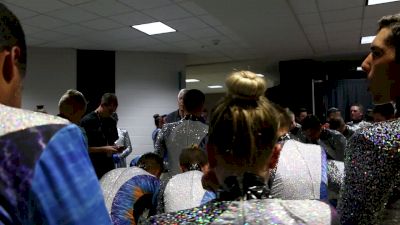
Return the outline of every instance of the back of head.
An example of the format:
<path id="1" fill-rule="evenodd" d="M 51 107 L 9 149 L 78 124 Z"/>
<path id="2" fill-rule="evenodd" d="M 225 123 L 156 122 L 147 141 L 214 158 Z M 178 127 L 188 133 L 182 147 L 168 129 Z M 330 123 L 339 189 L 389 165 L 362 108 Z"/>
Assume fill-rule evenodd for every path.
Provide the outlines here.
<path id="1" fill-rule="evenodd" d="M 191 146 L 193 147 L 183 149 L 180 155 L 179 160 L 180 165 L 184 171 L 184 172 L 192 170 L 197 170 L 201 171 L 202 167 L 206 166 L 208 163 L 208 159 L 206 153 L 197 146 Z"/>
<path id="2" fill-rule="evenodd" d="M 345 123 L 342 117 L 335 117 L 329 120 L 329 129 L 336 130 L 340 130 L 344 125 L 345 127 Z"/>
<path id="3" fill-rule="evenodd" d="M 137 163 L 137 167 L 141 168 L 152 174 L 157 177 L 159 177 L 164 169 L 163 162 L 162 158 L 157 154 L 149 152 L 141 156 Z"/>
<path id="4" fill-rule="evenodd" d="M 156 127 L 159 128 L 160 120 L 161 118 L 159 114 L 154 114 L 153 116 L 155 124 Z"/>
<path id="5" fill-rule="evenodd" d="M 21 74 L 24 75 L 26 70 L 27 56 L 27 51 L 24 32 L 20 23 L 16 16 L 4 5 L 0 2 L 0 46 L 1 50 L 10 50 L 12 47 L 17 46 L 20 48 L 20 54 L 18 58 L 18 64 Z"/>
<path id="6" fill-rule="evenodd" d="M 117 96 L 113 93 L 107 93 L 103 94 L 103 95 L 101 99 L 101 104 L 104 105 L 113 105 L 118 106 L 118 101 Z"/>
<path id="7" fill-rule="evenodd" d="M 195 89 L 191 89 L 186 92 L 183 97 L 183 104 L 186 111 L 190 113 L 197 112 L 202 112 L 203 106 L 205 101 L 205 97 L 204 93 L 199 90 Z"/>
<path id="8" fill-rule="evenodd" d="M 384 28 L 387 28 L 391 30 L 391 35 L 388 36 L 386 40 L 386 44 L 387 44 L 394 47 L 396 55 L 395 54 L 395 59 L 397 63 L 400 63 L 400 57 L 398 53 L 400 52 L 400 14 L 396 14 L 392 15 L 388 15 L 381 18 L 378 23 L 379 26 L 378 31 Z"/>
<path id="9" fill-rule="evenodd" d="M 305 132 L 305 130 L 314 129 L 320 129 L 321 127 L 321 123 L 317 116 L 313 115 L 308 115 L 303 121 L 302 128 Z"/>
<path id="10" fill-rule="evenodd" d="M 381 114 L 386 120 L 393 118 L 394 118 L 395 111 L 394 107 L 392 103 L 386 103 L 388 104 L 377 105 L 374 107 L 373 112 L 374 114 L 377 113 Z"/>
<path id="11" fill-rule="evenodd" d="M 58 103 L 59 109 L 60 114 L 64 114 L 68 115 L 78 110 L 86 110 L 87 102 L 84 96 L 81 92 L 78 91 L 73 89 L 69 89 L 63 94 Z"/>
<path id="12" fill-rule="evenodd" d="M 212 110 L 209 129 L 209 139 L 208 144 L 216 147 L 216 154 L 221 156 L 227 162 L 234 165 L 239 165 L 246 169 L 246 166 L 252 167 L 264 160 L 269 156 L 274 145 L 277 139 L 278 120 L 276 111 L 274 108 L 264 96 L 266 89 L 266 81 L 250 71 L 239 71 L 232 74 L 226 79 L 226 86 L 228 89 L 228 93 L 216 107 Z M 209 154 L 210 166 L 213 167 L 213 162 Z"/>

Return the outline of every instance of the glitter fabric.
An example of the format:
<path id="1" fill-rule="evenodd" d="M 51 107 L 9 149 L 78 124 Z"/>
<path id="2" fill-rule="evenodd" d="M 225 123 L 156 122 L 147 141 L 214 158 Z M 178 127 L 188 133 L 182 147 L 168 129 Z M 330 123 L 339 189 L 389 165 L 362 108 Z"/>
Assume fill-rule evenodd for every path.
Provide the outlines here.
<path id="1" fill-rule="evenodd" d="M 193 144 L 197 144 L 199 145 L 208 132 L 208 126 L 202 122 L 197 120 L 187 119 L 185 118 L 178 122 L 165 124 L 159 133 L 156 140 L 155 149 L 156 153 L 163 157 L 167 153 L 168 161 L 168 165 L 171 175 L 174 175 L 180 173 L 179 160 L 179 156 L 182 150 L 183 149 L 189 147 Z"/>
<path id="2" fill-rule="evenodd" d="M 116 165 L 116 168 L 125 167 L 126 167 L 126 157 L 132 152 L 132 148 L 131 143 L 129 136 L 128 131 L 120 128 L 117 128 L 118 132 L 118 138 L 115 142 L 115 145 L 121 146 L 125 146 L 126 148 L 123 152 L 116 154 L 114 154 L 113 158 Z M 116 158 L 119 160 L 115 160 Z"/>
<path id="3" fill-rule="evenodd" d="M 152 217 L 144 224 L 242 224 L 328 224 L 335 223 L 336 217 L 334 212 L 329 205 L 320 201 L 312 200 L 289 200 L 267 199 L 261 200 L 237 201 L 225 201 L 221 202 L 215 201 L 210 202 L 200 207 L 176 212 L 163 214 Z"/>
<path id="4" fill-rule="evenodd" d="M 371 125 L 372 124 L 363 120 L 357 123 L 352 122 L 354 121 L 349 122 L 346 124 L 348 128 L 349 129 L 355 132 L 356 131 L 361 128 L 367 127 Z"/>
<path id="5" fill-rule="evenodd" d="M 323 129 L 321 133 L 320 140 L 317 142 L 326 150 L 328 157 L 328 159 L 332 159 L 340 161 L 344 161 L 344 151 L 346 147 L 347 141 L 345 137 L 339 132 L 335 130 L 325 129 Z"/>
<path id="6" fill-rule="evenodd" d="M 165 212 L 171 212 L 185 209 L 189 209 L 195 207 L 200 206 L 204 197 L 206 193 L 202 185 L 201 181 L 203 173 L 199 171 L 189 171 L 184 173 L 173 176 L 169 181 L 164 191 L 164 196 Z M 211 198 L 207 201 L 212 200 Z"/>
<path id="7" fill-rule="evenodd" d="M 334 192 L 335 193 L 339 193 L 341 185 L 342 185 L 344 173 L 344 163 L 339 161 L 333 160 L 328 160 L 328 188 L 329 190 Z"/>
<path id="8" fill-rule="evenodd" d="M 50 124 L 68 124 L 68 121 L 59 117 L 37 112 L 33 112 L 28 110 L 24 110 L 10 107 L 0 104 L 0 135 L 5 135 L 3 134 L 14 132 L 25 129 L 30 127 L 43 125 Z"/>
<path id="9" fill-rule="evenodd" d="M 155 207 L 155 202 L 156 196 L 159 190 L 159 180 L 155 177 L 140 168 L 131 167 L 129 168 L 120 168 L 112 170 L 103 176 L 100 182 L 103 190 L 107 209 L 110 214 L 112 221 L 114 225 L 133 224 L 144 217 L 147 218 L 147 212 Z"/>
<path id="10" fill-rule="evenodd" d="M 289 140 L 284 143 L 279 159 L 271 189 L 271 198 L 278 198 L 290 200 L 311 199 L 320 199 L 321 173 L 322 173 L 321 160 L 321 154 L 323 150 L 319 145 L 306 144 L 293 140 Z"/>
<path id="11" fill-rule="evenodd" d="M 341 191 L 341 200 L 339 203 L 339 209 L 341 213 L 341 222 L 345 224 L 381 224 L 380 219 L 384 211 L 386 204 L 395 184 L 399 182 L 400 156 L 399 150 L 400 142 L 400 120 L 393 120 L 391 121 L 376 123 L 371 126 L 358 130 L 350 140 L 346 150 L 345 167 L 345 176 Z M 390 217 L 385 219 L 390 222 Z"/>

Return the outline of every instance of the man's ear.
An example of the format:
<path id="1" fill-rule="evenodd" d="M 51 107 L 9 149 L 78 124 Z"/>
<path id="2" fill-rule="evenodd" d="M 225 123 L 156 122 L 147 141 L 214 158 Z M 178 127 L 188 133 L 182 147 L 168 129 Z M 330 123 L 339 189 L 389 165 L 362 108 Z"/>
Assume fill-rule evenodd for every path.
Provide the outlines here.
<path id="1" fill-rule="evenodd" d="M 20 48 L 16 46 L 15 46 L 11 48 L 11 52 L 6 50 L 2 52 L 5 54 L 3 60 L 3 71 L 4 80 L 8 83 L 10 83 L 14 78 L 15 80 L 15 76 L 19 76 L 18 63 L 21 54 L 20 49 Z"/>
<path id="2" fill-rule="evenodd" d="M 276 167 L 278 163 L 281 150 L 282 150 L 282 144 L 279 143 L 275 144 L 275 145 L 272 150 L 271 157 L 269 161 L 269 168 L 272 169 Z"/>

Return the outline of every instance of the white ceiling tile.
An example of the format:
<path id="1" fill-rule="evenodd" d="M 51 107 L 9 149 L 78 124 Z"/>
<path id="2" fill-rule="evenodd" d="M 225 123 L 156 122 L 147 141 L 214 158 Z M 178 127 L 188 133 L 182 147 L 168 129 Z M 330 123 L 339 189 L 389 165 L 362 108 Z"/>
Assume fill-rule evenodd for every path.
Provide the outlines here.
<path id="1" fill-rule="evenodd" d="M 29 0 L 3 0 L 5 1 L 21 7 L 23 8 L 30 9 L 30 10 L 38 12 L 43 13 L 63 8 L 68 6 L 68 5 L 59 1 L 51 0 L 37 0 L 33 1 Z"/>
<path id="2" fill-rule="evenodd" d="M 177 20 L 173 20 L 165 22 L 168 26 L 170 26 L 178 31 L 182 31 L 195 30 L 207 28 L 209 27 L 208 25 L 197 18 L 193 17 L 189 17 L 191 18 L 186 18 Z"/>
<path id="3" fill-rule="evenodd" d="M 37 39 L 39 38 L 34 38 L 30 36 L 27 36 L 26 39 L 27 45 L 30 46 L 37 46 L 48 42 L 47 40 Z"/>
<path id="4" fill-rule="evenodd" d="M 217 36 L 222 35 L 215 30 L 216 29 L 210 28 L 207 28 L 198 30 L 185 31 L 185 35 L 186 34 L 191 37 L 195 39 L 199 39 L 201 38 Z"/>
<path id="5" fill-rule="evenodd" d="M 44 30 L 33 26 L 32 26 L 25 24 L 21 25 L 23 26 L 23 28 L 25 35 L 28 35 L 36 33 L 43 31 Z"/>
<path id="6" fill-rule="evenodd" d="M 52 29 L 54 28 L 63 26 L 67 24 L 67 22 L 54 18 L 44 15 L 39 15 L 26 19 L 22 20 L 22 23 L 34 26 L 45 29 Z"/>
<path id="7" fill-rule="evenodd" d="M 12 11 L 20 20 L 23 19 L 28 18 L 33 16 L 38 15 L 38 13 L 31 10 L 25 9 L 18 6 L 12 5 L 14 4 L 7 3 L 6 5 L 8 9 Z"/>
<path id="8" fill-rule="evenodd" d="M 95 1 L 96 0 L 61 0 L 61 1 L 70 5 L 78 5 L 84 3 Z"/>
<path id="9" fill-rule="evenodd" d="M 96 14 L 104 16 L 119 15 L 117 14 L 126 13 L 134 10 L 125 5 L 117 2 L 118 1 L 102 0 L 97 0 L 94 2 L 90 2 L 85 4 L 79 5 L 79 7 Z"/>
<path id="10" fill-rule="evenodd" d="M 310 25 L 321 24 L 321 20 L 320 15 L 319 13 L 311 13 L 309 14 L 305 14 L 297 15 L 297 16 L 299 20 L 302 25 Z"/>
<path id="11" fill-rule="evenodd" d="M 199 16 L 200 19 L 206 23 L 212 26 L 221 26 L 223 25 L 221 21 L 214 17 L 214 16 L 207 14 L 208 15 L 203 15 Z"/>
<path id="12" fill-rule="evenodd" d="M 296 0 L 290 0 L 289 3 L 292 7 L 295 13 L 298 14 L 314 13 L 318 12 L 317 5 L 315 4 L 316 2 L 316 0 L 300 0 L 302 1 Z"/>
<path id="13" fill-rule="evenodd" d="M 100 30 L 106 30 L 118 28 L 124 26 L 120 24 L 108 19 L 102 18 L 100 19 L 98 19 L 81 23 L 82 25 L 93 29 Z"/>
<path id="14" fill-rule="evenodd" d="M 169 20 L 178 19 L 182 18 L 191 17 L 192 15 L 177 5 L 168 5 L 170 6 L 165 6 L 158 8 L 143 10 L 144 13 L 150 16 L 162 21 L 165 20 Z"/>
<path id="15" fill-rule="evenodd" d="M 350 8 L 338 10 L 329 11 L 321 12 L 321 15 L 323 23 L 339 22 L 344 21 L 350 20 L 361 19 L 362 18 L 363 8 L 364 7 L 356 7 L 354 8 Z"/>
<path id="16" fill-rule="evenodd" d="M 172 2 L 168 0 L 118 0 L 118 1 L 131 6 L 136 9 L 140 10 L 154 8 L 163 6 L 167 5 L 172 4 Z"/>
<path id="17" fill-rule="evenodd" d="M 328 29 L 330 32 L 337 31 L 345 31 L 360 30 L 361 28 L 362 21 L 360 20 L 351 20 L 353 21 L 348 21 L 333 23 L 328 23 L 324 24 L 325 29 L 328 33 Z"/>
<path id="18" fill-rule="evenodd" d="M 336 1 L 328 0 L 318 0 L 319 9 L 322 11 L 327 11 L 341 9 L 349 8 L 354 7 L 358 7 L 365 6 L 365 0 L 334 0 Z"/>
<path id="19" fill-rule="evenodd" d="M 83 34 L 87 34 L 90 33 L 95 32 L 95 30 L 75 24 L 70 24 L 72 25 L 69 25 L 61 27 L 54 29 L 53 30 L 58 32 L 68 34 L 72 36 L 78 36 Z"/>
<path id="20" fill-rule="evenodd" d="M 140 12 L 131 12 L 129 13 L 112 16 L 109 17 L 109 18 L 122 24 L 124 24 L 128 26 L 137 25 L 141 24 L 154 22 L 154 19 Z"/>
<path id="21" fill-rule="evenodd" d="M 179 3 L 180 6 L 189 12 L 194 15 L 203 15 L 208 13 L 208 12 L 199 6 L 195 3 L 194 2 L 186 1 L 187 2 L 183 2 Z"/>
<path id="22" fill-rule="evenodd" d="M 90 20 L 97 18 L 98 16 L 81 9 L 76 7 L 69 7 L 50 12 L 47 14 L 53 17 L 67 21 L 73 23 Z"/>
<path id="23" fill-rule="evenodd" d="M 65 39 L 69 37 L 71 37 L 67 35 L 56 32 L 47 30 L 37 33 L 29 35 L 35 38 L 42 39 L 42 40 L 55 41 Z"/>
<path id="24" fill-rule="evenodd" d="M 191 38 L 186 35 L 182 33 L 176 32 L 170 32 L 172 33 L 167 33 L 159 35 L 153 37 L 161 41 L 169 43 L 172 42 L 176 42 L 185 41 L 191 39 Z"/>

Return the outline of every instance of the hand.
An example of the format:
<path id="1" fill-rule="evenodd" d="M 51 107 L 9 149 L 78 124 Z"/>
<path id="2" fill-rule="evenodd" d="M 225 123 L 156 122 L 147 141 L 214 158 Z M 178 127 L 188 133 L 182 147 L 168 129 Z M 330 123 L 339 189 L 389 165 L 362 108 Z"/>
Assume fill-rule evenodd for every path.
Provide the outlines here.
<path id="1" fill-rule="evenodd" d="M 118 152 L 120 152 L 124 151 L 127 147 L 122 145 L 117 145 L 115 146 Z"/>
<path id="2" fill-rule="evenodd" d="M 104 146 L 104 152 L 111 154 L 119 153 L 119 150 L 118 152 L 117 146 Z"/>

